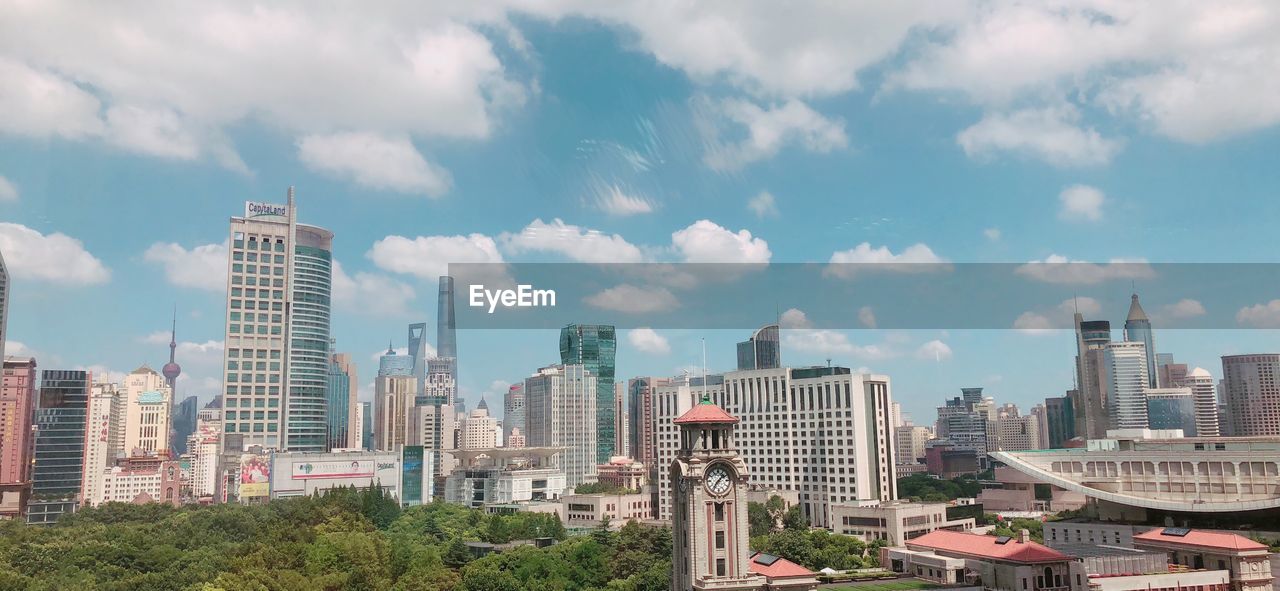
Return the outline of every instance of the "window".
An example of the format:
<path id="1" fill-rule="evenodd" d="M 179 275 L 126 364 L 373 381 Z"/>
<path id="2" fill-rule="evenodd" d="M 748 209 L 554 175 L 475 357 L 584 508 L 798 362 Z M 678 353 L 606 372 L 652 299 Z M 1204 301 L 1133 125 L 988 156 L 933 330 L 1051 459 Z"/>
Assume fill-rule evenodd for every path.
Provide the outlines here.
<path id="1" fill-rule="evenodd" d="M 714 506 L 714 520 L 717 522 L 723 522 L 725 518 L 724 511 L 724 503 L 716 503 Z"/>
<path id="2" fill-rule="evenodd" d="M 716 572 L 717 576 L 724 576 L 727 574 L 726 565 L 726 561 L 723 557 L 716 560 Z"/>
<path id="3" fill-rule="evenodd" d="M 724 549 L 726 544 L 725 535 L 725 531 L 715 531 L 715 549 Z"/>

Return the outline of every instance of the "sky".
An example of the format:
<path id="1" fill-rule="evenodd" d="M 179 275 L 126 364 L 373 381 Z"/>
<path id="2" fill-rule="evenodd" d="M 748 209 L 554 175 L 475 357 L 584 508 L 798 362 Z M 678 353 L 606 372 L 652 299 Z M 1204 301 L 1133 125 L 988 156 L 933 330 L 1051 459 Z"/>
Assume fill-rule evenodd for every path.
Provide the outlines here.
<path id="1" fill-rule="evenodd" d="M 14 278 L 6 353 L 35 355 L 42 368 L 88 367 L 106 377 L 166 361 L 169 321 L 176 305 L 183 395 L 209 399 L 220 389 L 227 224 L 247 200 L 278 202 L 295 186 L 301 221 L 335 231 L 335 335 L 338 349 L 353 353 L 366 401 L 379 352 L 404 345 L 408 322 L 427 321 L 434 336 L 436 278 L 453 262 L 1095 262 L 1184 263 L 1275 262 L 1274 221 L 1279 213 L 1280 7 L 1268 2 L 827 3 L 783 7 L 773 2 L 595 2 L 389 3 L 379 6 L 178 2 L 154 5 L 0 1 L 0 249 Z M 790 365 L 834 363 L 890 375 L 895 398 L 922 424 L 962 386 L 983 386 L 1000 401 L 1029 406 L 1072 387 L 1072 335 L 1043 328 L 1074 294 L 1098 317 L 1123 322 L 1129 289 L 1083 282 L 1035 309 L 1012 310 L 1002 330 L 833 330 L 797 324 L 784 335 L 783 361 Z M 458 335 L 461 390 L 467 402 L 499 398 L 506 386 L 559 359 L 555 330 L 464 330 Z M 630 329 L 620 331 L 617 376 L 669 375 L 700 370 L 703 339 L 711 371 L 733 368 L 734 348 L 764 317 L 740 330 Z M 1206 314 L 1202 301 L 1170 295 L 1143 302 L 1155 319 L 1158 349 L 1220 374 L 1220 354 L 1280 350 L 1273 330 L 1164 330 L 1158 321 Z M 1233 313 L 1240 328 L 1280 328 L 1280 301 L 1264 298 Z"/>

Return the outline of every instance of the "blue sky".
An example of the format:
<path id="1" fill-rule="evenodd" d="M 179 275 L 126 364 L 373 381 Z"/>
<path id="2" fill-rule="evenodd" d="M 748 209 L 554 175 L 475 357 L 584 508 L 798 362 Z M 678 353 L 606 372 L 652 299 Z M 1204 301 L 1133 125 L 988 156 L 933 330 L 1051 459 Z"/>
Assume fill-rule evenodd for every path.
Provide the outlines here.
<path id="1" fill-rule="evenodd" d="M 1021 5 L 1001 3 L 774 8 L 771 3 L 527 3 L 366 9 L 180 5 L 162 11 L 49 3 L 8 7 L 0 36 L 0 245 L 14 278 L 8 353 L 35 353 L 43 368 L 87 366 L 110 373 L 164 363 L 170 310 L 177 304 L 184 393 L 210 398 L 219 388 L 226 221 L 246 200 L 283 201 L 286 187 L 296 186 L 302 221 L 333 229 L 340 274 L 334 324 L 339 349 L 355 354 L 365 389 L 388 339 L 402 347 L 408 322 L 434 319 L 435 278 L 449 262 L 529 261 L 886 262 L 1026 262 L 1030 261 L 1273 262 L 1280 145 L 1280 42 L 1274 37 L 1280 11 L 1268 2 Z M 791 331 L 783 359 L 792 365 L 833 362 L 890 374 L 898 400 L 921 421 L 962 386 L 985 385 L 998 399 L 1028 406 L 1071 386 L 1071 336 L 1024 331 L 815 331 Z M 557 359 L 554 331 L 465 331 L 459 335 L 461 387 L 470 402 Z M 669 375 L 698 364 L 704 337 L 712 369 L 728 368 L 743 331 L 623 332 L 617 375 Z M 1277 349 L 1273 331 L 1158 331 L 1159 349 L 1219 374 L 1219 354 Z M 1076 292 L 1096 301 L 1096 316 L 1122 321 L 1129 294 L 1082 285 Z M 1280 304 L 1262 300 L 1241 326 L 1280 327 Z M 1145 300 L 1149 312 L 1181 303 Z"/>

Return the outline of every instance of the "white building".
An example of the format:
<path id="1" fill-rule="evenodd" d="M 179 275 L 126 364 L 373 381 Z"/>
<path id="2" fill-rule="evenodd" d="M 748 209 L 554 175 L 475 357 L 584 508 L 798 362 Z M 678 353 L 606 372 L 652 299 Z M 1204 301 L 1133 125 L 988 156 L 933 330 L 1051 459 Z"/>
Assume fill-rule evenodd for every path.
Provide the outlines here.
<path id="1" fill-rule="evenodd" d="M 554 457 L 563 451 L 559 448 L 496 448 L 481 450 L 460 450 L 454 453 L 457 464 L 447 475 L 443 496 L 447 502 L 465 505 L 472 508 L 517 503 L 536 503 L 558 500 L 567 489 L 567 478 L 562 470 L 552 467 Z"/>
<path id="2" fill-rule="evenodd" d="M 608 519 L 611 528 L 618 529 L 632 519 L 641 521 L 650 519 L 652 510 L 652 498 L 650 494 L 635 493 L 633 494 L 570 494 L 562 497 L 566 525 L 570 527 L 596 527 Z"/>
<path id="3" fill-rule="evenodd" d="M 469 450 L 494 448 L 498 446 L 498 435 L 500 431 L 497 419 L 489 415 L 486 402 L 482 399 L 479 405 L 464 420 L 460 429 L 460 448 Z"/>
<path id="4" fill-rule="evenodd" d="M 1148 427 L 1147 399 L 1145 392 L 1149 387 L 1148 362 L 1143 342 L 1112 342 L 1105 346 L 1103 367 L 1107 389 L 1107 399 L 1109 411 L 1109 428 L 1114 429 L 1140 429 Z"/>
<path id="5" fill-rule="evenodd" d="M 191 458 L 190 481 L 191 493 L 194 498 L 213 497 L 217 491 L 221 442 L 221 430 L 220 409 L 202 409 L 197 416 L 196 431 L 189 437 L 188 448 Z"/>
<path id="6" fill-rule="evenodd" d="M 404 448 L 398 451 L 359 451 L 316 453 L 276 453 L 271 457 L 270 499 L 307 496 L 333 488 L 378 486 L 405 504 L 407 496 L 415 496 L 415 504 L 421 503 L 421 495 L 429 494 L 432 488 L 430 454 L 423 454 L 422 463 L 411 465 L 401 456 L 406 452 Z"/>
<path id="7" fill-rule="evenodd" d="M 925 457 L 925 450 L 926 442 L 933 437 L 930 428 L 922 426 L 903 426 L 895 429 L 896 450 L 895 459 L 897 464 L 913 464 L 919 462 Z"/>
<path id="8" fill-rule="evenodd" d="M 1019 416 L 1015 414 L 1002 414 L 997 418 L 987 422 L 987 451 L 1010 450 L 1034 450 L 1046 447 L 1045 443 L 1041 441 L 1041 430 L 1039 416 L 1033 415 Z"/>
<path id="9" fill-rule="evenodd" d="M 115 383 L 99 383 L 93 385 L 88 401 L 84 454 L 82 499 L 94 499 L 101 498 L 104 474 L 110 471 L 117 458 L 122 452 L 125 395 Z"/>
<path id="10" fill-rule="evenodd" d="M 332 233 L 324 229 L 298 223 L 292 187 L 284 205 L 246 201 L 243 215 L 230 218 L 228 242 L 227 289 L 224 349 L 223 433 L 244 435 L 234 440 L 242 445 L 301 451 L 327 448 L 326 393 L 329 364 Z"/>
<path id="11" fill-rule="evenodd" d="M 123 453 L 128 456 L 141 455 L 167 455 L 170 447 L 172 392 L 163 376 L 149 367 L 143 366 L 126 375 L 124 383 L 125 403 Z"/>
<path id="12" fill-rule="evenodd" d="M 831 527 L 831 506 L 840 503 L 894 500 L 897 496 L 889 381 L 888 376 L 852 373 L 847 367 L 812 367 L 737 371 L 708 377 L 704 388 L 699 377 L 687 383 L 656 387 L 653 395 L 659 500 L 658 519 L 670 520 L 670 466 L 679 447 L 678 431 L 672 421 L 694 406 L 704 392 L 727 412 L 740 419 L 736 436 L 739 453 L 751 469 L 751 486 L 800 491 L 800 506 L 814 527 Z"/>
<path id="13" fill-rule="evenodd" d="M 1187 374 L 1183 381 L 1184 385 L 1190 388 L 1192 392 L 1195 416 L 1196 434 L 1200 437 L 1217 437 L 1221 435 L 1218 413 L 1218 404 L 1215 380 L 1208 371 L 1197 366 Z"/>
<path id="14" fill-rule="evenodd" d="M 871 505 L 837 504 L 832 506 L 833 518 L 832 529 L 834 533 L 857 537 L 868 543 L 883 539 L 890 545 L 901 545 L 912 539 L 936 530 L 969 531 L 976 527 L 976 518 L 947 519 L 947 503 L 914 503 L 898 501 L 890 501 Z"/>
<path id="15" fill-rule="evenodd" d="M 105 471 L 101 478 L 102 482 L 101 489 L 97 495 L 85 499 L 86 505 L 97 506 L 105 502 L 139 503 L 156 502 L 176 505 L 180 504 L 181 474 L 178 461 L 157 461 L 144 466 L 116 466 Z"/>
<path id="16" fill-rule="evenodd" d="M 572 490 L 580 484 L 596 481 L 596 461 L 598 444 L 596 415 L 597 379 L 581 365 L 555 365 L 539 369 L 537 373 L 525 380 L 526 442 L 529 447 L 564 447 L 565 451 L 551 459 L 550 467 L 560 469 L 565 473 L 567 490 Z"/>

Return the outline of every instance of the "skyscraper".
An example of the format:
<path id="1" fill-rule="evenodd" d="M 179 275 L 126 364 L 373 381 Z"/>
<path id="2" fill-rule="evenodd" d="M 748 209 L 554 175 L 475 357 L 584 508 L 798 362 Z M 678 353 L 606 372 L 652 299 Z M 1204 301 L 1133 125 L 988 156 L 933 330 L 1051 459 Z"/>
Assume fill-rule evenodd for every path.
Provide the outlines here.
<path id="1" fill-rule="evenodd" d="M 168 457 L 170 450 L 172 395 L 164 377 L 149 367 L 142 366 L 125 376 L 124 389 L 125 401 L 123 423 L 124 435 L 121 448 L 124 455 L 129 456 L 139 455 Z"/>
<path id="2" fill-rule="evenodd" d="M 531 447 L 563 447 L 567 449 L 551 458 L 551 466 L 565 472 L 567 491 L 581 484 L 595 481 L 598 462 L 597 428 L 599 423 L 593 419 L 597 416 L 598 385 L 596 377 L 583 365 L 569 364 L 542 368 L 524 382 L 526 417 L 526 444 Z"/>
<path id="3" fill-rule="evenodd" d="M 355 418 L 358 392 L 358 379 L 355 366 L 349 354 L 336 352 L 331 350 L 329 370 L 327 381 L 327 440 L 326 445 L 327 449 L 344 448 L 359 447 L 359 426 Z"/>
<path id="4" fill-rule="evenodd" d="M 52 524 L 63 514 L 75 511 L 78 497 L 82 492 L 87 411 L 92 376 L 84 370 L 44 370 L 41 375 L 40 392 L 35 418 L 37 428 L 32 476 L 33 486 L 33 498 L 28 505 L 27 519 L 29 524 Z"/>
<path id="5" fill-rule="evenodd" d="M 9 306 L 9 300 L 10 280 L 6 265 L 3 257 L 3 253 L 0 253 L 0 363 L 5 359 L 5 343 L 7 336 L 7 318 Z"/>
<path id="6" fill-rule="evenodd" d="M 1184 376 L 1183 384 L 1192 390 L 1197 437 L 1217 437 L 1221 435 L 1218 413 L 1218 404 L 1215 380 L 1208 371 L 1200 367 L 1196 367 Z"/>
<path id="7" fill-rule="evenodd" d="M 526 432 L 525 423 L 525 401 L 523 383 L 519 383 L 510 385 L 504 397 L 503 436 L 503 444 L 507 445 L 513 431 L 518 430 L 522 433 Z"/>
<path id="8" fill-rule="evenodd" d="M 439 281 L 437 331 L 437 357 L 457 359 L 456 341 L 456 330 L 454 310 L 454 295 L 453 278 L 449 276 L 440 276 Z"/>
<path id="9" fill-rule="evenodd" d="M 425 339 L 426 323 L 413 323 L 408 326 L 407 352 L 411 360 L 413 374 L 419 381 L 418 388 L 420 392 L 425 390 L 427 367 L 426 343 Z"/>
<path id="10" fill-rule="evenodd" d="M 357 415 L 360 419 L 356 422 L 360 425 L 360 446 L 362 449 L 369 450 L 373 449 L 373 414 L 370 402 L 360 402 L 357 411 Z"/>
<path id="11" fill-rule="evenodd" d="M 1078 311 L 1074 316 L 1074 322 L 1077 342 L 1075 398 L 1072 403 L 1076 421 L 1075 430 L 1076 436 L 1091 439 L 1103 438 L 1108 427 L 1106 391 L 1106 386 L 1103 380 L 1103 351 L 1106 345 L 1111 342 L 1110 322 L 1106 321 L 1085 321 Z"/>
<path id="12" fill-rule="evenodd" d="M 383 451 L 395 451 L 406 445 L 410 445 L 410 433 L 415 431 L 410 418 L 417 394 L 417 380 L 412 374 L 412 359 L 406 355 L 398 355 L 394 349 L 389 347 L 388 351 L 380 358 L 379 371 L 375 380 L 375 401 L 374 440 L 375 449 Z"/>
<path id="13" fill-rule="evenodd" d="M 1065 448 L 1066 442 L 1077 436 L 1075 430 L 1076 424 L 1073 404 L 1075 391 L 1070 391 L 1065 396 L 1045 398 L 1045 412 L 1047 424 L 1047 437 L 1046 446 L 1051 449 Z"/>
<path id="14" fill-rule="evenodd" d="M 630 453 L 632 458 L 644 464 L 650 471 L 652 480 L 656 481 L 656 471 L 666 469 L 657 465 L 657 450 L 656 446 L 654 396 L 656 388 L 670 386 L 672 382 L 671 378 L 651 377 L 639 377 L 630 379 L 627 386 L 629 414 Z"/>
<path id="15" fill-rule="evenodd" d="M 1145 343 L 1130 341 L 1107 344 L 1104 349 L 1104 370 L 1106 378 L 1109 415 L 1109 424 L 1111 429 L 1140 429 L 1149 427 L 1146 391 L 1150 387 Z"/>
<path id="16" fill-rule="evenodd" d="M 172 435 L 170 439 L 170 445 L 174 455 L 176 456 L 188 453 L 188 438 L 195 432 L 199 409 L 197 396 L 192 395 L 185 398 L 175 407 L 172 419 Z"/>
<path id="17" fill-rule="evenodd" d="M 1159 374 L 1157 367 L 1154 340 L 1151 324 L 1140 304 L 1138 295 L 1134 293 L 1131 297 L 1131 304 L 1124 327 L 1125 340 L 1131 342 L 1141 342 L 1144 346 L 1149 388 L 1156 388 Z"/>
<path id="18" fill-rule="evenodd" d="M 0 384 L 0 484 L 30 483 L 32 443 L 32 418 L 35 402 L 36 371 L 37 367 L 35 358 L 12 356 L 3 360 L 3 375 Z"/>
<path id="19" fill-rule="evenodd" d="M 1231 429 L 1230 435 L 1237 437 L 1280 435 L 1280 354 L 1247 354 L 1222 357 L 1224 381 L 1222 395 Z"/>
<path id="20" fill-rule="evenodd" d="M 298 223 L 292 187 L 284 205 L 246 201 L 243 217 L 230 218 L 226 331 L 224 359 L 225 372 L 223 434 L 242 435 L 243 444 L 293 451 L 325 451 L 327 439 L 327 382 L 329 366 L 330 313 L 332 281 L 332 233 L 325 229 Z"/>
<path id="21" fill-rule="evenodd" d="M 779 326 L 775 324 L 769 324 L 755 331 L 749 339 L 737 344 L 737 370 L 766 369 L 773 369 L 781 367 L 780 356 Z"/>
<path id="22" fill-rule="evenodd" d="M 86 433 L 84 447 L 84 475 L 81 498 L 86 502 L 101 497 L 105 473 L 115 466 L 116 461 L 126 454 L 124 443 L 125 421 L 125 407 L 128 402 L 128 396 L 116 383 L 93 383 L 88 400 Z"/>
<path id="23" fill-rule="evenodd" d="M 596 432 L 598 439 L 597 464 L 606 464 L 615 452 L 615 405 L 614 396 L 616 342 L 615 327 L 608 325 L 568 325 L 561 330 L 559 347 L 562 365 L 581 365 L 595 378 L 597 393 L 595 408 L 596 414 Z"/>
<path id="24" fill-rule="evenodd" d="M 1190 388 L 1180 387 L 1176 388 L 1162 388 L 1150 389 L 1146 390 L 1148 421 L 1148 428 L 1155 430 L 1164 430 L 1181 429 L 1185 437 L 1193 437 L 1198 436 L 1193 395 Z"/>
<path id="25" fill-rule="evenodd" d="M 489 415 L 488 408 L 483 398 L 479 405 L 466 416 L 460 427 L 460 437 L 459 448 L 465 450 L 488 449 L 497 447 L 497 419 Z"/>
<path id="26" fill-rule="evenodd" d="M 162 374 L 165 378 L 168 386 L 170 390 L 176 398 L 177 394 L 176 385 L 176 381 L 181 373 L 181 366 L 176 362 L 175 358 L 177 345 L 176 340 L 176 308 L 175 306 L 171 330 L 171 340 L 169 344 L 169 361 L 162 368 Z"/>

